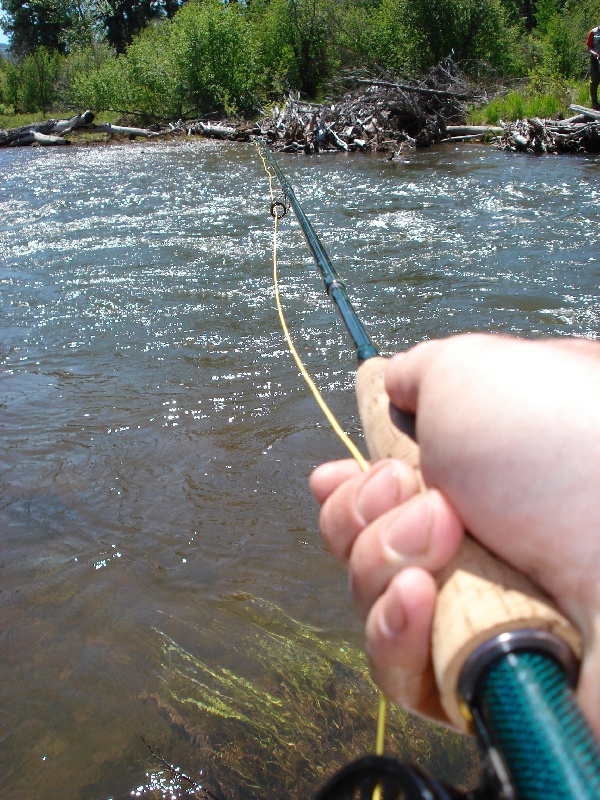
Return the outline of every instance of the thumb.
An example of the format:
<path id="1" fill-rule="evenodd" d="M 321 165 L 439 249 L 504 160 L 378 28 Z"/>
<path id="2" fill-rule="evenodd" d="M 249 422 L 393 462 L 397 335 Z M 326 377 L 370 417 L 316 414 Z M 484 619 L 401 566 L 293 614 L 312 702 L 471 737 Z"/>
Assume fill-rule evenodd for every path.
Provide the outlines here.
<path id="1" fill-rule="evenodd" d="M 417 411 L 419 394 L 424 376 L 432 362 L 436 358 L 444 341 L 426 341 L 406 352 L 396 354 L 387 362 L 384 376 L 385 388 L 393 405 L 402 410 L 415 414 Z"/>

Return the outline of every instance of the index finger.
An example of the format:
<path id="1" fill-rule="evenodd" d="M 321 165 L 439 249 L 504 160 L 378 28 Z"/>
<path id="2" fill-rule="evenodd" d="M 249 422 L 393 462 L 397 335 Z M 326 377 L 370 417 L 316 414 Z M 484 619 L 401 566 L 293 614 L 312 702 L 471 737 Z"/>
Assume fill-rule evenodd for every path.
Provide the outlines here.
<path id="1" fill-rule="evenodd" d="M 343 483 L 348 479 L 356 477 L 362 473 L 361 468 L 354 459 L 344 459 L 340 460 L 327 462 L 316 467 L 313 471 L 309 478 L 309 482 L 310 488 L 317 502 L 322 505 L 329 496 Z"/>

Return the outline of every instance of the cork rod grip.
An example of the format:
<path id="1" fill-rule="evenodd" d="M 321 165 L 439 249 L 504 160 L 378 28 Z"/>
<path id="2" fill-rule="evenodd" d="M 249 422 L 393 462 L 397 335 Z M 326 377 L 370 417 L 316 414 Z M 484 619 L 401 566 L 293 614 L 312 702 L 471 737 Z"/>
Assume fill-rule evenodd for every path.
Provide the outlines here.
<path id="1" fill-rule="evenodd" d="M 496 558 L 468 536 L 457 555 L 438 576 L 439 592 L 432 635 L 432 653 L 434 669 L 443 707 L 452 723 L 463 732 L 469 732 L 469 722 L 462 708 L 457 688 L 462 669 L 467 659 L 476 648 L 493 637 L 511 630 L 530 628 L 552 632 L 567 643 L 578 658 L 582 653 L 582 642 L 579 633 L 542 592 L 527 578 Z M 412 418 L 391 407 L 384 385 L 383 376 L 385 358 L 370 358 L 360 366 L 357 374 L 356 385 L 359 410 L 371 460 L 393 457 L 409 462 L 420 475 L 419 448 L 411 436 Z"/>

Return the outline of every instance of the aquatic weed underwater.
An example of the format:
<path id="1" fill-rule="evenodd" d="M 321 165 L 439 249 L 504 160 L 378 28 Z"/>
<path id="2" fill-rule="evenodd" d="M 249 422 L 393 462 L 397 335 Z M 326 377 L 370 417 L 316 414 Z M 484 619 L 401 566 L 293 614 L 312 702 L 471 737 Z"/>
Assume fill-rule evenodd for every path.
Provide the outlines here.
<path id="1" fill-rule="evenodd" d="M 246 596 L 242 611 L 248 618 L 242 635 L 229 643 L 239 659 L 251 665 L 252 679 L 221 666 L 204 663 L 162 632 L 157 631 L 162 651 L 162 690 L 150 697 L 170 724 L 173 739 L 160 753 L 168 760 L 184 764 L 181 769 L 202 766 L 208 789 L 196 794 L 175 776 L 166 794 L 136 793 L 137 797 L 223 797 L 229 800 L 258 800 L 272 796 L 309 798 L 326 779 L 347 762 L 374 749 L 378 692 L 370 678 L 366 658 L 359 649 L 340 639 L 326 638 L 320 630 L 290 617 L 274 604 Z M 419 766 L 436 777 L 455 785 L 473 786 L 479 770 L 475 747 L 471 741 L 392 706 L 388 707 L 386 751 Z M 154 775 L 163 771 L 155 761 Z"/>

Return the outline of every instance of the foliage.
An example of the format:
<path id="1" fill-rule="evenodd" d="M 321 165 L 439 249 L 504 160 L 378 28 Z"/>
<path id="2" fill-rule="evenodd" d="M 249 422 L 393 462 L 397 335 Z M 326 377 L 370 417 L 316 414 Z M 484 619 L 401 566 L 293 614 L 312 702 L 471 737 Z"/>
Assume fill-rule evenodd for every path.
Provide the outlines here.
<path id="1" fill-rule="evenodd" d="M 279 95 L 285 91 L 294 88 L 297 70 L 294 61 L 294 52 L 286 30 L 287 0 L 253 0 L 249 10 L 249 23 L 252 29 L 255 49 L 256 67 L 258 71 L 260 89 L 264 96 Z"/>
<path id="2" fill-rule="evenodd" d="M 102 4 L 98 4 L 98 17 L 105 34 L 106 40 L 118 53 L 124 53 L 126 49 L 141 32 L 148 23 L 166 16 L 172 16 L 175 9 L 180 4 L 174 0 L 167 0 L 166 5 L 154 0 L 103 0 Z"/>
<path id="3" fill-rule="evenodd" d="M 183 107 L 197 114 L 219 109 L 228 113 L 246 112 L 252 108 L 254 89 L 257 82 L 257 75 L 254 63 L 254 47 L 250 30 L 244 17 L 242 9 L 236 4 L 223 4 L 217 0 L 191 1 L 175 15 L 171 26 L 172 48 L 179 101 Z"/>
<path id="4" fill-rule="evenodd" d="M 138 115 L 140 122 L 214 112 L 247 115 L 285 91 L 299 91 L 310 97 L 320 97 L 341 66 L 384 71 L 417 77 L 450 54 L 477 78 L 483 65 L 498 78 L 529 78 L 529 94 L 565 95 L 566 87 L 585 77 L 590 67 L 584 44 L 588 29 L 600 19 L 600 0 L 437 0 L 271 0 L 226 3 L 215 0 L 131 0 L 1 0 L 18 62 L 0 71 L 0 102 L 17 110 L 46 106 L 54 101 L 65 106 L 116 109 Z M 544 104 L 549 111 L 562 101 Z M 492 107 L 489 116 L 500 113 Z"/>
<path id="5" fill-rule="evenodd" d="M 91 101 L 94 94 L 85 88 L 90 75 L 99 75 L 105 67 L 114 61 L 115 52 L 105 43 L 93 42 L 86 46 L 72 50 L 62 61 L 59 79 L 59 94 L 63 105 L 78 108 L 100 108 L 103 106 Z"/>
<path id="6" fill-rule="evenodd" d="M 458 61 L 469 59 L 486 59 L 497 62 L 502 56 L 506 21 L 501 4 L 492 0 L 482 3 L 478 0 L 409 0 L 405 3 L 404 12 L 410 28 L 420 31 L 424 46 L 420 67 L 424 68 L 427 64 L 436 63 L 451 54 Z"/>
<path id="7" fill-rule="evenodd" d="M 269 78 L 271 90 L 277 87 L 299 91 L 310 97 L 317 97 L 326 83 L 334 75 L 339 63 L 339 56 L 336 45 L 336 21 L 334 17 L 334 7 L 326 0 L 261 0 L 252 4 L 250 22 L 256 44 L 257 65 L 261 74 Z"/>
<path id="8" fill-rule="evenodd" d="M 422 31 L 411 27 L 405 23 L 403 16 L 406 4 L 405 0 L 384 0 L 375 8 L 371 9 L 357 5 L 349 8 L 345 18 L 343 43 L 350 50 L 355 49 L 358 62 L 365 63 L 372 68 L 378 65 L 388 71 L 409 74 L 418 70 L 422 61 L 421 54 L 425 43 Z"/>
<path id="9" fill-rule="evenodd" d="M 6 102 L 12 106 L 16 113 L 38 111 L 46 112 L 52 107 L 57 95 L 57 86 L 61 63 L 61 57 L 56 51 L 52 52 L 43 47 L 39 47 L 30 55 L 23 60 L 19 66 L 9 62 L 6 68 L 4 93 Z"/>
<path id="10" fill-rule="evenodd" d="M 526 92 L 513 90 L 501 97 L 496 98 L 483 107 L 471 110 L 467 118 L 467 123 L 475 125 L 496 125 L 501 121 L 515 121 L 519 119 L 538 117 L 545 119 L 556 118 L 561 115 L 565 117 L 572 115 L 568 108 L 571 103 L 585 104 L 589 99 L 589 87 L 585 82 L 581 82 L 559 87 L 555 85 L 552 91 L 542 88 L 538 92 L 530 86 Z"/>
<path id="11" fill-rule="evenodd" d="M 11 37 L 11 48 L 14 54 L 21 57 L 31 54 L 40 46 L 64 53 L 65 47 L 63 32 L 70 27 L 73 14 L 73 8 L 70 0 L 2 0 L 2 8 L 5 13 L 2 18 L 2 25 L 4 29 Z"/>
<path id="12" fill-rule="evenodd" d="M 462 62 L 485 60 L 504 73 L 512 69 L 515 58 L 515 41 L 520 29 L 501 0 L 489 0 L 483 4 L 476 0 L 382 0 L 374 7 L 355 4 L 348 7 L 343 22 L 343 45 L 356 53 L 359 61 L 393 72 L 420 74 L 448 56 Z"/>
<path id="13" fill-rule="evenodd" d="M 119 53 L 123 53 L 150 21 L 173 17 L 185 0 L 0 0 L 5 13 L 2 21 L 4 29 L 11 35 L 11 45 L 13 53 L 20 57 L 30 54 L 40 45 L 63 53 L 87 46 L 96 41 L 105 40 Z"/>
<path id="14" fill-rule="evenodd" d="M 589 69 L 589 58 L 585 45 L 589 29 L 600 22 L 600 0 L 540 0 L 536 5 L 536 28 L 532 31 L 531 39 L 537 55 L 530 64 L 530 76 L 533 87 L 561 86 L 566 81 L 576 81 L 585 76 Z"/>
<path id="15" fill-rule="evenodd" d="M 167 21 L 148 26 L 134 41 L 125 54 L 118 57 L 116 70 L 108 63 L 107 78 L 115 83 L 105 83 L 105 93 L 113 92 L 112 107 L 121 110 L 125 109 L 142 115 L 141 122 L 167 118 L 177 118 L 180 114 L 180 107 L 178 103 L 177 86 L 173 67 L 171 30 Z"/>

